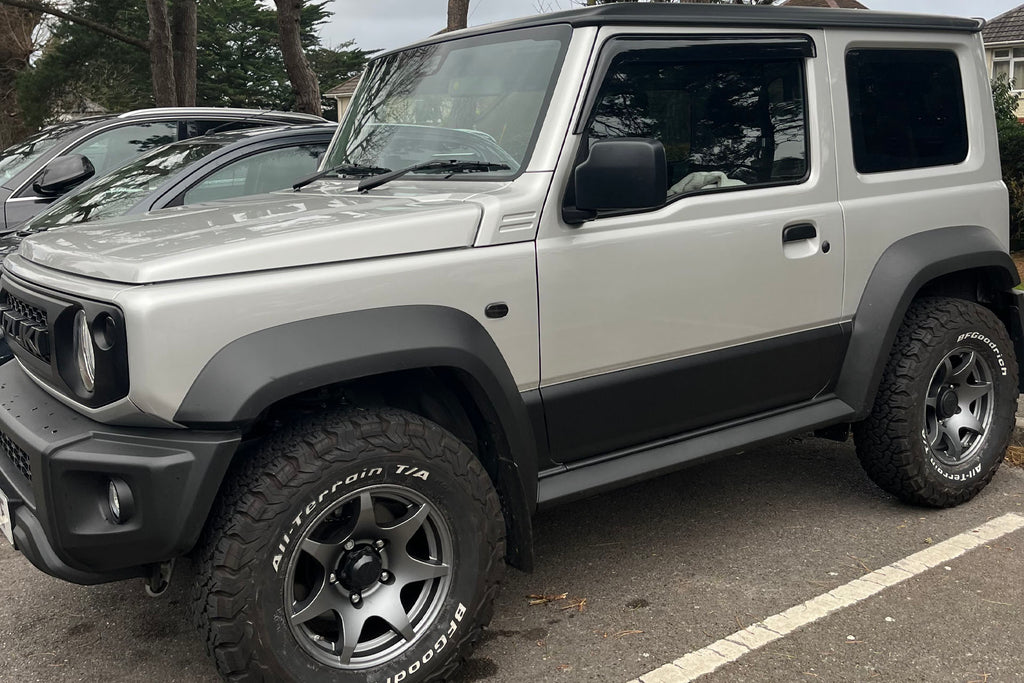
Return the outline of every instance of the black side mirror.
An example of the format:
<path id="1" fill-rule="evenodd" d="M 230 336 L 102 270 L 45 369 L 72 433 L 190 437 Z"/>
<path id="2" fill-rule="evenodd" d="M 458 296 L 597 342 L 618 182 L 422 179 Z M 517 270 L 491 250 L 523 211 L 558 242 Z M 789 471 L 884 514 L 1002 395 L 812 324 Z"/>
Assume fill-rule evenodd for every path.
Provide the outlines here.
<path id="1" fill-rule="evenodd" d="M 666 153 L 663 144 L 658 140 L 643 138 L 614 138 L 595 141 L 591 146 L 587 159 L 575 169 L 575 208 L 581 211 L 602 211 L 658 208 L 665 203 L 668 189 Z"/>
<path id="2" fill-rule="evenodd" d="M 79 154 L 69 154 L 57 157 L 49 162 L 33 184 L 33 190 L 40 195 L 53 197 L 61 195 L 95 175 L 95 167 L 87 157 Z"/>

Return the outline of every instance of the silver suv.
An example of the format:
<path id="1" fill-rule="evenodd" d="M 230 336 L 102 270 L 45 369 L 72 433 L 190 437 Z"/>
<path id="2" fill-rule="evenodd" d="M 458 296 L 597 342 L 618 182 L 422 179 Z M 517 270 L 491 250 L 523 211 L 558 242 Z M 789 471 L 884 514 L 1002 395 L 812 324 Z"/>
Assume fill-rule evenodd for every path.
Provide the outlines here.
<path id="1" fill-rule="evenodd" d="M 373 59 L 319 173 L 286 191 L 236 203 L 204 204 L 32 236 L 4 265 L 0 315 L 18 362 L 0 367 L 0 508 L 7 538 L 42 571 L 81 584 L 144 576 L 151 591 L 163 590 L 175 557 L 196 558 L 195 620 L 221 673 L 232 680 L 437 681 L 453 671 L 488 623 L 504 565 L 532 567 L 531 514 L 539 507 L 599 492 L 784 435 L 813 430 L 845 441 L 851 426 L 868 475 L 888 492 L 916 505 L 951 506 L 970 500 L 990 481 L 1003 457 L 1014 416 L 1022 335 L 1019 277 L 1007 253 L 1008 214 L 978 20 L 852 11 L 657 3 L 606 5 L 439 36 Z"/>

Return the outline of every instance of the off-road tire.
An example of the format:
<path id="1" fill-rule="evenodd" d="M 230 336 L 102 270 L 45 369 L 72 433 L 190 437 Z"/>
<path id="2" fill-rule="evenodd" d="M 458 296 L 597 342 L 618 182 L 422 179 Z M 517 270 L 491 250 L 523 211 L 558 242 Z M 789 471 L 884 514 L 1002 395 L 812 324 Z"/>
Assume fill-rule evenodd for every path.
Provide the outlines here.
<path id="1" fill-rule="evenodd" d="M 884 490 L 910 503 L 935 507 L 950 507 L 969 501 L 989 483 L 1003 459 L 1015 421 L 1017 390 L 1017 365 L 1012 344 L 1003 325 L 993 312 L 976 303 L 953 298 L 922 298 L 912 303 L 898 332 L 869 417 L 854 427 L 857 454 L 869 477 Z M 942 462 L 929 445 L 929 429 L 935 431 L 936 423 L 927 417 L 926 398 L 934 389 L 941 365 L 954 353 L 966 358 L 969 351 L 976 353 L 992 382 L 987 428 L 963 455 L 964 463 Z M 955 394 L 949 404 L 953 405 L 957 399 Z M 980 408 L 971 402 L 972 411 Z"/>
<path id="2" fill-rule="evenodd" d="M 412 413 L 394 409 L 368 411 L 338 410 L 286 424 L 267 437 L 253 457 L 233 475 L 215 508 L 196 555 L 197 582 L 193 594 L 193 617 L 222 676 L 229 681 L 355 682 L 401 680 L 410 683 L 445 680 L 470 652 L 491 617 L 504 568 L 504 523 L 497 494 L 481 464 L 462 442 L 434 423 Z M 436 616 L 427 618 L 408 648 L 386 661 L 358 670 L 338 668 L 316 661 L 290 623 L 296 609 L 285 601 L 285 569 L 290 553 L 299 557 L 297 537 L 315 527 L 318 514 L 350 496 L 389 487 L 421 497 L 450 529 L 451 572 L 444 599 L 437 598 Z"/>

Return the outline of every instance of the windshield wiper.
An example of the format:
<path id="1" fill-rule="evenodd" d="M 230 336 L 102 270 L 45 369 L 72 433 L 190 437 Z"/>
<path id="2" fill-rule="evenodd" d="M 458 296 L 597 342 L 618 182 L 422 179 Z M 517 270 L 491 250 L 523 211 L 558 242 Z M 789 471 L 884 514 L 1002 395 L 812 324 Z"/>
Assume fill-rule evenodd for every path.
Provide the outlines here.
<path id="1" fill-rule="evenodd" d="M 323 170 L 301 179 L 293 184 L 293 191 L 299 191 L 304 187 L 330 174 L 335 173 L 343 175 L 360 177 L 375 176 L 382 174 L 390 173 L 391 169 L 378 167 L 347 164 L 341 164 Z"/>
<path id="2" fill-rule="evenodd" d="M 417 164 L 401 169 L 363 179 L 358 186 L 358 192 L 364 193 L 401 177 L 409 173 L 419 171 L 431 171 L 446 172 L 449 176 L 456 173 L 475 172 L 484 172 L 510 169 L 509 165 L 501 163 L 455 160 L 449 160 L 443 161 L 435 160 Z"/>

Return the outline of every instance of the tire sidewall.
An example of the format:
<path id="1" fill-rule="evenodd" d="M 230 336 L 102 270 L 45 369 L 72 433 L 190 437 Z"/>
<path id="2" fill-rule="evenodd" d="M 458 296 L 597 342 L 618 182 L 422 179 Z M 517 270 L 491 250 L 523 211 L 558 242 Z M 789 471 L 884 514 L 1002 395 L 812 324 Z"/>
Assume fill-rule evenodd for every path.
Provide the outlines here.
<path id="1" fill-rule="evenodd" d="M 254 629 L 263 646 L 261 658 L 274 659 L 265 662 L 285 680 L 385 683 L 411 683 L 430 680 L 458 650 L 458 643 L 474 626 L 487 583 L 488 551 L 494 539 L 488 539 L 488 526 L 482 514 L 473 514 L 480 506 L 460 479 L 451 473 L 450 464 L 439 458 L 429 459 L 413 451 L 400 455 L 362 458 L 355 462 L 332 464 L 325 468 L 319 481 L 304 487 L 287 511 L 275 517 L 270 531 L 272 539 L 254 571 L 255 592 Z M 298 642 L 289 625 L 285 611 L 285 588 L 289 565 L 299 541 L 321 514 L 339 500 L 367 488 L 380 485 L 393 485 L 411 489 L 425 497 L 448 526 L 452 537 L 452 573 L 448 594 L 430 627 L 417 637 L 413 646 L 385 664 L 373 668 L 346 670 L 332 668 L 314 660 Z"/>
<path id="2" fill-rule="evenodd" d="M 1014 422 L 1017 384 L 1012 354 L 1013 346 L 1002 329 L 994 330 L 988 325 L 965 321 L 944 331 L 930 347 L 913 388 L 919 408 L 912 415 L 912 433 L 919 436 L 913 440 L 913 449 L 922 463 L 925 476 L 934 484 L 948 490 L 970 490 L 979 482 L 987 480 L 1003 458 L 1007 437 Z M 956 466 L 945 464 L 934 457 L 925 443 L 925 411 L 923 407 L 934 373 L 946 355 L 957 348 L 968 348 L 978 353 L 988 366 L 994 386 L 992 416 L 981 445 L 967 460 Z"/>

